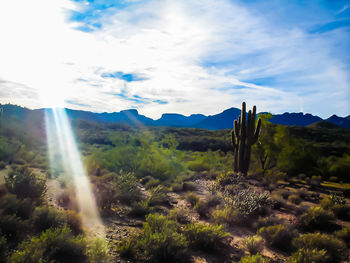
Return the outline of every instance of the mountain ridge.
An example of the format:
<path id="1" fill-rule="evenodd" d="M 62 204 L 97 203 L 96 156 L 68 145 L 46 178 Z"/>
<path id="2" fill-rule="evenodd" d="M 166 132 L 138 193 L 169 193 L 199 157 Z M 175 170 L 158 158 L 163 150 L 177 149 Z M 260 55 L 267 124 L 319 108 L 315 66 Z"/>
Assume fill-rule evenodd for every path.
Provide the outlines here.
<path id="1" fill-rule="evenodd" d="M 175 127 L 198 128 L 206 129 L 210 130 L 229 129 L 233 128 L 233 122 L 241 114 L 241 110 L 237 108 L 232 107 L 217 114 L 207 116 L 202 114 L 192 114 L 188 116 L 176 113 L 164 113 L 160 118 L 155 120 L 139 113 L 137 109 L 129 109 L 118 112 L 106 113 L 108 112 L 98 113 L 80 110 L 65 109 L 67 114 L 70 119 L 82 119 L 92 121 L 99 123 L 123 123 L 136 126 L 166 126 Z M 326 119 L 307 113 L 292 113 L 286 112 L 282 114 L 272 114 L 272 118 L 269 120 L 271 123 L 283 125 L 308 126 L 320 122 L 328 122 L 343 128 L 350 129 L 350 115 L 346 117 L 340 117 L 336 115 L 333 115 Z M 11 104 L 0 104 L 3 109 L 3 115 L 5 119 L 9 115 L 13 115 L 19 118 L 26 118 L 28 115 L 42 113 L 48 109 L 37 109 L 33 110 L 23 107 Z M 263 114 L 266 112 L 257 114 Z M 322 126 L 327 127 L 327 125 Z"/>

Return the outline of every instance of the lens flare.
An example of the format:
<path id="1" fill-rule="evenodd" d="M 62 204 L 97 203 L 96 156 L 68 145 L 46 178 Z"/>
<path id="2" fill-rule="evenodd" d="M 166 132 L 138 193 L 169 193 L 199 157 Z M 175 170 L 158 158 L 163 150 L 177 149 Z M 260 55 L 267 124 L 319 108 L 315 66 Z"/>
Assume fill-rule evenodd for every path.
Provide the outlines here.
<path id="1" fill-rule="evenodd" d="M 52 108 L 45 111 L 46 130 L 47 134 L 49 154 L 51 169 L 55 170 L 57 167 L 57 158 L 59 158 L 63 167 L 64 172 L 71 177 L 79 207 L 83 226 L 87 233 L 97 236 L 101 236 L 104 235 L 104 229 L 90 185 L 90 182 L 84 169 L 80 154 L 66 113 L 64 109 Z"/>

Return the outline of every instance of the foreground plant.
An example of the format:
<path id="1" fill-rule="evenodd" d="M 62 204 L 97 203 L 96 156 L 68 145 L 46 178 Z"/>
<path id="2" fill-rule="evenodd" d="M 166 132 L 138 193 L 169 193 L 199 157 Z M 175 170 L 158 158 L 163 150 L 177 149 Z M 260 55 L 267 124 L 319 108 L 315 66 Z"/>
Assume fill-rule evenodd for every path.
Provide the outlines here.
<path id="1" fill-rule="evenodd" d="M 239 173 L 246 176 L 249 168 L 250 159 L 251 151 L 251 146 L 256 143 L 260 132 L 261 123 L 261 119 L 259 119 L 256 127 L 256 106 L 253 107 L 253 111 L 249 110 L 247 117 L 246 114 L 246 105 L 243 101 L 241 115 L 238 119 L 234 121 L 234 127 L 232 131 L 232 141 L 234 153 L 234 172 Z"/>

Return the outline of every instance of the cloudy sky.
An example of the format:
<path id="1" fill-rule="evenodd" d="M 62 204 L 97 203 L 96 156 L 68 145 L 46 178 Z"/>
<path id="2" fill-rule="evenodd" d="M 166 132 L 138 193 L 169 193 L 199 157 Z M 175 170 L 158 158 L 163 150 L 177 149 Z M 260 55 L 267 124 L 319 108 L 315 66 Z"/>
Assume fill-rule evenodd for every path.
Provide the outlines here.
<path id="1" fill-rule="evenodd" d="M 229 107 L 239 107 L 243 100 L 247 101 L 248 106 L 257 105 L 259 111 L 269 111 L 274 113 L 293 112 L 306 112 L 325 117 L 335 114 L 346 116 L 350 114 L 350 1 L 314 0 L 307 1 L 277 0 L 266 1 L 248 0 L 160 0 L 156 1 L 131 0 L 111 1 L 103 0 L 89 1 L 49 0 L 0 0 L 0 103 L 11 103 L 34 108 L 57 106 L 101 112 L 111 112 L 136 107 L 140 113 L 157 119 L 164 112 L 216 114 Z"/>

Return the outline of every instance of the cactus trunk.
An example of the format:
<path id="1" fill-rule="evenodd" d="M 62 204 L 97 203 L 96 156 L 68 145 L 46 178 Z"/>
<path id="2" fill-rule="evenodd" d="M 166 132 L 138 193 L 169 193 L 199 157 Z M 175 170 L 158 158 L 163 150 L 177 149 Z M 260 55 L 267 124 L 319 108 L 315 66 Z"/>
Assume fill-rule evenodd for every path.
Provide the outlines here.
<path id="1" fill-rule="evenodd" d="M 260 118 L 258 121 L 257 126 L 255 126 L 256 120 L 256 106 L 253 107 L 253 111 L 249 110 L 248 115 L 246 112 L 246 105 L 243 101 L 242 106 L 241 116 L 239 116 L 238 121 L 236 119 L 234 122 L 234 127 L 232 131 L 232 141 L 234 153 L 234 172 L 239 173 L 245 176 L 248 173 L 250 160 L 251 151 L 251 147 L 257 140 L 260 132 L 261 122 Z"/>

